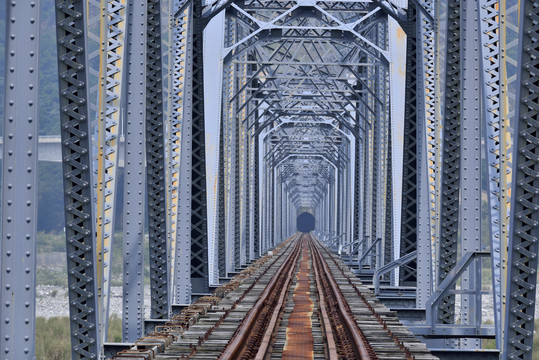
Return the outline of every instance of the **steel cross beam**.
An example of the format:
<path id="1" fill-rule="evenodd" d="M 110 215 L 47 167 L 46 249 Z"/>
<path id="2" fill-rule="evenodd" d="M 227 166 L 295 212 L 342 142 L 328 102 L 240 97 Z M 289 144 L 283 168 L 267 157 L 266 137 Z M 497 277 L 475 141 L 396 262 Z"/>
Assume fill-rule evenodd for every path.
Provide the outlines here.
<path id="1" fill-rule="evenodd" d="M 38 81 L 39 25 L 40 1 L 10 1 L 6 6 L 6 34 L 5 93 L 5 115 L 3 127 L 2 198 L 0 256 L 0 343 L 2 358 L 19 359 L 35 359 L 36 238 L 37 218 L 37 149 Z"/>

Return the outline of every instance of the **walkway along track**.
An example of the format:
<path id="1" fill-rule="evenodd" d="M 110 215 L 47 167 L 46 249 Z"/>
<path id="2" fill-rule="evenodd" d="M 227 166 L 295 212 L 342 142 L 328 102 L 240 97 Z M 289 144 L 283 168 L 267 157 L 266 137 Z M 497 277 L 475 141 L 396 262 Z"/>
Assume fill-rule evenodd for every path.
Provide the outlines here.
<path id="1" fill-rule="evenodd" d="M 169 341 L 150 357 L 135 357 L 142 359 L 277 359 L 437 359 L 399 322 L 394 313 L 386 309 L 334 255 L 329 252 L 310 234 L 297 234 L 278 249 L 273 257 L 264 257 L 250 270 L 251 275 L 232 291 L 216 290 L 212 299 L 216 299 L 198 317 L 199 321 L 183 328 L 174 325 L 177 319 L 155 331 L 153 337 L 168 336 Z M 130 355 L 125 352 L 116 358 L 125 358 Z"/>

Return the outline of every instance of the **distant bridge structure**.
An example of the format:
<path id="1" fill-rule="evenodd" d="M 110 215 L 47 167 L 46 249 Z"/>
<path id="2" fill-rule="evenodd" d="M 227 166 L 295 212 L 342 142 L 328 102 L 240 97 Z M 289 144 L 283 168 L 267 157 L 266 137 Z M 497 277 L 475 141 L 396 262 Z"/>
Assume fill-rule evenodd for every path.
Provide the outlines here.
<path id="1" fill-rule="evenodd" d="M 66 213 L 66 243 L 72 352 L 73 359 L 104 358 L 109 314 L 112 245 L 118 166 L 124 166 L 123 243 L 123 341 L 131 344 L 144 334 L 144 325 L 168 320 L 173 310 L 202 296 L 296 232 L 296 216 L 307 211 L 316 217 L 316 236 L 345 261 L 428 347 L 444 357 L 532 359 L 539 244 L 539 0 L 221 0 L 206 2 L 191 0 L 56 0 L 61 140 L 37 136 L 39 1 L 7 1 L 5 99 L 2 166 L 0 296 L 0 352 L 2 359 L 32 359 L 35 354 L 35 265 L 38 155 L 61 150 L 63 194 Z M 151 319 L 143 319 L 143 251 L 150 253 Z M 220 46 L 219 73 L 208 76 L 204 56 L 212 45 Z M 493 304 L 494 325 L 485 323 L 481 310 L 488 297 Z M 496 350 L 485 351 L 482 340 L 495 339 Z M 218 133 L 218 142 L 207 144 L 208 129 Z M 217 116 L 211 116 L 207 101 L 219 108 Z M 217 86 L 218 100 L 204 96 Z M 209 35 L 207 28 L 217 22 L 219 30 Z M 145 232 L 149 237 L 149 251 L 142 245 Z M 209 159 L 217 159 L 215 169 L 208 167 Z"/>

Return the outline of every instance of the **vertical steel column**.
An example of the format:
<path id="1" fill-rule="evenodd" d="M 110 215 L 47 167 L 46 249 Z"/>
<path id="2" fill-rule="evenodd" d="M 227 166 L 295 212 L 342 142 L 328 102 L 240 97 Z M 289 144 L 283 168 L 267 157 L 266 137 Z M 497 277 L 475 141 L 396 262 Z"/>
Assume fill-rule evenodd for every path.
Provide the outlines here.
<path id="1" fill-rule="evenodd" d="M 500 286 L 501 300 L 500 316 L 501 320 L 501 337 L 498 343 L 503 357 L 506 353 L 505 346 L 505 334 L 507 317 L 506 313 L 508 302 L 509 264 L 509 243 L 511 235 L 511 199 L 514 194 L 512 190 L 513 172 L 513 159 L 514 141 L 509 141 L 514 133 L 514 125 L 517 121 L 516 109 L 520 103 L 515 100 L 520 87 L 518 82 L 520 79 L 516 76 L 511 76 L 513 68 L 516 75 L 521 64 L 517 61 L 520 57 L 519 46 L 519 27 L 513 27 L 513 16 L 518 15 L 521 8 L 518 0 L 504 1 L 500 5 L 500 32 L 501 64 L 500 68 L 502 102 L 500 100 L 500 142 L 499 142 L 501 162 L 500 175 L 500 229 L 500 236 L 501 282 Z"/>
<path id="2" fill-rule="evenodd" d="M 381 266 L 388 264 L 393 260 L 393 207 L 392 184 L 393 181 L 392 176 L 392 157 L 391 138 L 392 136 L 390 127 L 388 127 L 387 155 L 386 178 L 386 188 L 385 211 L 384 248 L 384 255 L 383 259 L 384 263 L 379 265 Z M 393 273 L 391 271 L 392 285 L 394 285 Z"/>
<path id="3" fill-rule="evenodd" d="M 281 171 L 279 167 L 272 172 L 274 173 L 272 177 L 273 183 L 274 192 L 272 197 L 274 204 L 274 209 L 273 220 L 274 218 L 273 226 L 273 240 L 272 247 L 276 246 L 282 239 L 282 234 L 281 230 L 282 222 L 282 197 L 283 185 L 279 180 Z"/>
<path id="4" fill-rule="evenodd" d="M 191 213 L 191 281 L 193 293 L 207 293 L 209 289 L 208 252 L 207 211 L 206 184 L 206 169 L 204 108 L 203 35 L 205 23 L 202 17 L 202 1 L 193 1 L 193 40 L 191 45 L 192 53 L 192 97 L 192 148 Z"/>
<path id="5" fill-rule="evenodd" d="M 187 303 L 190 295 L 189 246 L 189 217 L 184 215 L 184 211 L 189 211 L 186 199 L 190 194 L 189 183 L 185 181 L 190 170 L 188 155 L 190 155 L 188 126 L 183 125 L 189 121 L 185 119 L 186 97 L 186 82 L 187 50 L 189 15 L 189 9 L 187 8 L 177 17 L 172 17 L 172 57 L 169 71 L 170 81 L 172 82 L 171 89 L 170 113 L 171 117 L 169 124 L 170 128 L 169 146 L 167 146 L 170 156 L 169 160 L 170 176 L 171 183 L 169 185 L 171 207 L 170 211 L 171 219 L 170 249 L 171 247 L 170 262 L 171 296 L 172 303 Z M 172 0 L 173 14 L 177 14 L 182 3 L 178 0 Z M 184 144 L 182 135 L 185 132 L 188 141 Z"/>
<path id="6" fill-rule="evenodd" d="M 361 140 L 359 134 L 361 130 L 359 122 L 359 116 L 356 116 L 356 125 L 354 129 L 357 135 L 355 138 L 355 145 L 354 149 L 355 151 L 354 162 L 353 167 L 354 165 L 354 178 L 353 201 L 353 231 L 352 242 L 356 241 L 360 241 L 361 225 L 362 213 L 360 204 L 361 200 L 363 194 L 361 193 L 362 187 L 360 186 L 361 180 L 362 171 L 360 167 L 361 161 L 360 163 L 361 156 L 360 152 L 362 148 L 360 144 Z"/>
<path id="7" fill-rule="evenodd" d="M 416 45 L 418 49 L 417 70 L 417 109 L 422 110 L 417 113 L 417 125 L 418 131 L 417 135 L 418 180 L 417 184 L 418 192 L 418 203 L 417 246 L 418 252 L 417 267 L 417 308 L 424 308 L 432 292 L 433 284 L 433 270 L 432 255 L 433 251 L 432 240 L 433 236 L 432 231 L 433 218 L 432 197 L 432 177 L 429 173 L 431 164 L 431 135 L 433 131 L 430 127 L 433 123 L 435 94 L 435 69 L 434 62 L 435 58 L 434 45 L 434 25 L 425 14 L 418 12 L 417 31 L 417 38 Z M 434 0 L 425 0 L 420 3 L 430 15 L 434 14 Z"/>
<path id="8" fill-rule="evenodd" d="M 149 0 L 147 6 L 147 24 L 146 41 L 147 45 L 146 62 L 146 166 L 147 182 L 149 241 L 150 251 L 151 312 L 151 319 L 167 319 L 169 315 L 169 291 L 167 229 L 166 219 L 167 221 L 166 201 L 164 131 L 162 66 L 161 43 L 161 17 L 160 0 Z"/>
<path id="9" fill-rule="evenodd" d="M 514 132 L 513 175 L 511 205 L 511 233 L 509 241 L 509 260 L 506 316 L 504 347 L 504 356 L 509 359 L 531 359 L 532 355 L 537 277 L 537 257 L 539 249 L 539 175 L 539 159 L 537 155 L 539 151 L 539 107 L 537 82 L 539 82 L 539 64 L 537 60 L 539 52 L 539 1 L 531 1 L 527 0 L 520 3 L 520 25 L 518 89 L 516 109 L 517 114 Z"/>
<path id="10" fill-rule="evenodd" d="M 192 124 L 192 84 L 192 53 L 189 49 L 189 45 L 192 41 L 193 31 L 193 23 L 192 6 L 189 6 L 179 21 L 186 22 L 181 26 L 186 28 L 183 33 L 184 39 L 180 40 L 186 44 L 183 94 L 182 98 L 181 137 L 180 168 L 180 176 L 178 196 L 178 207 L 176 253 L 174 271 L 175 282 L 174 287 L 175 296 L 175 301 L 180 304 L 189 304 L 191 301 L 191 271 L 190 262 L 191 256 L 190 252 L 191 244 L 191 178 L 192 134 L 191 130 Z"/>
<path id="11" fill-rule="evenodd" d="M 124 198 L 123 231 L 123 298 L 122 317 L 123 315 L 122 337 L 124 342 L 134 342 L 143 335 L 144 301 L 144 258 L 143 253 L 144 249 L 145 195 L 145 165 L 144 161 L 145 135 L 146 89 L 145 85 L 146 73 L 146 44 L 145 37 L 140 35 L 146 33 L 146 2 L 141 2 L 134 0 L 129 0 L 127 11 L 127 51 L 125 96 L 125 141 L 124 164 Z"/>
<path id="12" fill-rule="evenodd" d="M 501 144 L 502 140 L 501 132 L 500 103 L 500 78 L 500 56 L 500 1 L 479 0 L 477 4 L 478 10 L 479 31 L 481 42 L 481 66 L 482 104 L 486 147 L 485 151 L 488 164 L 488 189 L 491 259 L 494 312 L 497 348 L 501 348 L 502 323 L 501 304 L 501 286 L 502 282 L 501 275 L 502 229 L 501 190 L 503 172 Z"/>
<path id="13" fill-rule="evenodd" d="M 254 257 L 258 259 L 261 255 L 261 242 L 260 219 L 261 215 L 260 206 L 261 208 L 260 194 L 261 192 L 259 187 L 261 186 L 259 179 L 260 175 L 260 167 L 259 144 L 258 125 L 258 121 L 256 121 L 253 130 L 254 134 L 254 167 L 253 174 L 254 172 L 253 183 L 253 210 L 254 214 L 253 225 L 253 233 L 254 241 L 253 245 L 254 249 Z"/>
<path id="14" fill-rule="evenodd" d="M 448 0 L 447 39 L 446 72 L 445 89 L 443 136 L 442 175 L 442 186 L 439 257 L 438 274 L 438 284 L 443 281 L 456 264 L 457 260 L 457 247 L 459 231 L 460 183 L 461 151 L 461 79 L 461 0 Z M 455 295 L 451 295 L 444 298 L 439 305 L 440 313 L 439 317 L 442 323 L 450 324 L 454 322 Z"/>
<path id="15" fill-rule="evenodd" d="M 185 18 L 185 13 L 177 18 L 173 15 L 180 11 L 179 0 L 170 0 L 168 21 L 164 22 L 163 30 L 168 27 L 168 73 L 164 77 L 168 82 L 168 96 L 166 102 L 166 119 L 165 132 L 166 138 L 165 142 L 166 174 L 167 213 L 169 261 L 169 272 L 170 300 L 173 304 L 177 297 L 175 292 L 177 281 L 176 260 L 179 253 L 178 246 L 180 241 L 178 233 L 179 204 L 181 153 L 181 126 L 183 103 L 183 79 L 185 75 L 185 62 L 186 30 L 187 22 Z"/>
<path id="16" fill-rule="evenodd" d="M 116 191 L 120 118 L 120 104 L 123 95 L 121 83 L 123 75 L 124 55 L 125 15 L 125 0 L 101 1 L 100 31 L 101 45 L 99 51 L 100 57 L 98 111 L 97 156 L 96 203 L 96 237 L 98 294 L 100 310 L 99 321 L 101 341 L 105 342 L 107 336 L 110 298 L 112 247 L 114 227 L 114 216 Z"/>
<path id="17" fill-rule="evenodd" d="M 35 359 L 35 313 L 36 263 L 37 191 L 37 143 L 38 87 L 39 15 L 40 1 L 8 1 L 6 5 L 6 44 L 5 83 L 2 178 L 2 237 L 0 241 L 0 320 L 0 348 L 2 352 L 2 359 Z"/>
<path id="18" fill-rule="evenodd" d="M 241 191 L 240 167 L 241 165 L 240 150 L 241 136 L 240 138 L 241 125 L 236 112 L 233 112 L 230 119 L 232 132 L 231 136 L 234 140 L 232 149 L 234 162 L 231 171 L 231 179 L 233 179 L 231 185 L 231 191 L 233 187 L 233 210 L 232 214 L 233 218 L 232 222 L 234 230 L 233 231 L 234 235 L 233 239 L 234 247 L 234 252 L 235 268 L 238 269 L 241 265 L 241 208 Z M 238 82 L 235 79 L 236 65 L 233 65 L 234 69 L 232 77 L 235 86 L 234 89 L 235 94 L 237 89 L 236 83 Z M 236 98 L 233 102 L 238 106 L 239 99 Z"/>
<path id="19" fill-rule="evenodd" d="M 248 247 L 247 258 L 248 261 L 252 261 L 256 258 L 255 243 L 255 218 L 257 211 L 257 199 L 255 196 L 255 191 L 254 187 L 256 183 L 256 177 L 258 172 L 256 171 L 257 165 L 257 157 L 255 154 L 256 143 L 254 138 L 255 134 L 254 129 L 248 129 L 247 132 L 248 139 L 249 165 L 247 169 L 248 175 L 248 199 L 249 197 L 248 216 L 247 220 L 249 230 L 247 234 Z"/>
<path id="20" fill-rule="evenodd" d="M 240 252 L 239 263 L 240 266 L 245 264 L 249 250 L 248 236 L 249 230 L 248 216 L 249 210 L 248 188 L 249 184 L 248 171 L 248 163 L 249 137 L 247 131 L 249 125 L 246 121 L 246 116 L 248 112 L 248 103 L 246 103 L 246 92 L 245 88 L 247 75 L 247 65 L 243 64 L 238 64 L 235 74 L 238 84 L 238 91 L 237 95 L 238 103 L 237 121 L 238 125 L 238 139 L 237 146 L 239 147 L 238 152 L 238 179 L 239 193 L 238 200 L 239 208 L 237 209 L 239 217 L 239 228 L 237 228 Z M 245 52 L 239 59 L 245 62 L 247 59 Z M 241 31 L 239 36 L 243 35 Z"/>
<path id="21" fill-rule="evenodd" d="M 403 164 L 402 205 L 400 257 L 417 250 L 418 210 L 418 191 L 417 187 L 418 179 L 418 161 L 417 154 L 418 150 L 417 117 L 417 52 L 417 7 L 409 3 L 407 14 L 407 25 L 406 32 L 407 36 L 406 53 L 405 106 Z M 417 281 L 417 262 L 414 260 L 400 269 L 400 285 L 407 286 L 415 286 Z"/>
<path id="22" fill-rule="evenodd" d="M 277 219 L 276 211 L 277 205 L 275 204 L 275 200 L 277 196 L 275 189 L 275 168 L 272 167 L 269 171 L 268 177 L 269 179 L 269 201 L 270 207 L 268 215 L 269 215 L 269 239 L 268 250 L 273 248 L 276 244 L 275 237 L 276 232 L 275 229 L 275 219 Z"/>
<path id="23" fill-rule="evenodd" d="M 222 208 L 224 217 L 219 221 L 223 221 L 224 233 L 223 238 L 224 244 L 225 270 L 224 277 L 229 272 L 233 272 L 238 263 L 235 248 L 236 228 L 235 224 L 236 194 L 236 164 L 237 160 L 236 153 L 236 133 L 235 128 L 236 100 L 229 101 L 228 99 L 232 99 L 236 91 L 235 73 L 235 64 L 226 61 L 223 65 L 223 95 L 222 99 L 223 107 L 223 111 L 221 115 L 221 124 L 222 130 L 220 135 L 223 142 L 223 151 L 221 159 L 223 169 L 222 173 L 224 202 Z M 234 21 L 226 13 L 225 18 L 225 23 L 224 46 L 228 46 L 236 41 L 236 30 Z"/>
<path id="24" fill-rule="evenodd" d="M 66 247 L 70 312 L 72 359 L 96 359 L 101 352 L 98 323 L 98 303 L 96 277 L 96 264 L 94 222 L 92 204 L 90 160 L 90 145 L 87 92 L 86 41 L 86 3 L 80 0 L 56 0 L 56 11 L 59 69 L 60 114 L 64 184 L 64 201 L 66 209 Z"/>
<path id="25" fill-rule="evenodd" d="M 466 252 L 481 251 L 481 235 L 482 231 L 481 222 L 481 180 L 482 176 L 481 161 L 480 79 L 480 70 L 479 66 L 480 50 L 476 43 L 479 36 L 479 29 L 477 0 L 469 0 L 461 4 L 461 27 L 462 31 L 461 54 L 462 66 L 460 84 L 462 96 L 461 150 L 460 203 L 460 217 L 459 221 L 460 235 L 460 255 L 463 256 Z M 481 260 L 475 260 L 461 278 L 461 288 L 474 292 L 461 296 L 461 323 L 473 324 L 477 326 L 481 326 Z M 470 348 L 480 348 L 480 340 L 469 340 L 465 339 L 461 345 Z"/>
<path id="26" fill-rule="evenodd" d="M 226 228 L 226 208 L 225 185 L 225 169 L 224 132 L 225 129 L 223 117 L 220 122 L 219 143 L 218 176 L 217 174 L 218 182 L 218 229 L 217 236 L 219 276 L 222 277 L 227 277 L 227 267 Z"/>

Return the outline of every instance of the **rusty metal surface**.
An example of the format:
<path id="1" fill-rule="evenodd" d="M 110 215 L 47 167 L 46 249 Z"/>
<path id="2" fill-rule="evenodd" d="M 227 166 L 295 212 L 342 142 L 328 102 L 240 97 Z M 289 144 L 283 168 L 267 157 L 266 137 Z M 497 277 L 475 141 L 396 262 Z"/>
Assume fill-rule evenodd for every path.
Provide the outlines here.
<path id="1" fill-rule="evenodd" d="M 298 234 L 291 237 L 281 249 L 275 249 L 274 255 L 261 258 L 230 283 L 219 288 L 211 296 L 203 297 L 180 313 L 163 326 L 157 326 L 155 332 L 139 340 L 134 347 L 117 354 L 115 358 L 120 359 L 162 360 L 169 359 L 257 359 L 261 360 L 294 359 L 404 359 L 435 360 L 426 347 L 413 336 L 398 320 L 395 315 L 381 304 L 368 288 L 364 287 L 348 268 L 312 236 Z"/>
<path id="2" fill-rule="evenodd" d="M 314 356 L 314 340 L 312 332 L 312 324 L 311 317 L 313 313 L 314 305 L 310 296 L 310 292 L 311 280 L 309 276 L 311 270 L 310 265 L 310 255 L 308 245 L 306 241 L 302 241 L 302 253 L 300 261 L 299 270 L 296 275 L 297 283 L 294 289 L 293 302 L 294 300 L 294 307 L 288 321 L 288 326 L 286 330 L 286 341 L 282 357 L 285 360 L 311 360 Z"/>
<path id="3" fill-rule="evenodd" d="M 313 243 L 314 239 L 310 238 L 309 243 L 313 257 L 313 265 L 317 274 L 317 281 L 321 286 L 318 288 L 323 292 L 326 303 L 326 308 L 329 313 L 329 318 L 333 334 L 337 348 L 338 357 L 344 359 L 369 359 L 374 360 L 378 359 L 374 350 L 366 339 L 364 335 L 355 322 L 348 304 L 335 281 L 327 264 L 319 252 L 318 248 Z"/>
<path id="4" fill-rule="evenodd" d="M 334 263 L 340 271 L 343 276 L 347 278 L 349 284 L 353 286 L 354 290 L 358 296 L 369 310 L 378 323 L 382 326 L 387 335 L 392 338 L 395 344 L 402 352 L 406 360 L 414 360 L 415 358 L 410 349 L 401 341 L 397 335 L 392 332 L 384 318 L 379 314 L 377 312 L 372 305 L 361 292 L 357 287 L 351 280 L 349 276 L 345 275 L 343 268 L 339 266 L 333 257 L 331 257 Z M 323 251 L 329 253 L 324 247 Z"/>
<path id="5" fill-rule="evenodd" d="M 258 355 L 260 346 L 267 348 L 270 339 L 266 335 L 269 324 L 275 326 L 276 321 L 276 317 L 280 311 L 279 304 L 284 293 L 288 289 L 287 285 L 289 284 L 293 274 L 294 266 L 297 262 L 300 254 L 300 249 L 299 242 L 297 242 L 294 249 L 272 278 L 261 295 L 258 300 L 237 329 L 229 344 L 222 353 L 219 359 L 251 359 Z"/>

